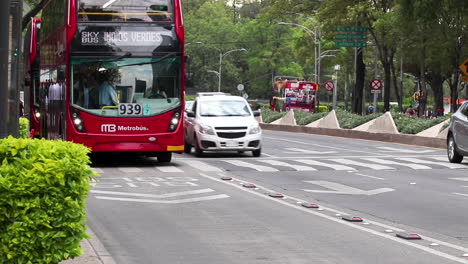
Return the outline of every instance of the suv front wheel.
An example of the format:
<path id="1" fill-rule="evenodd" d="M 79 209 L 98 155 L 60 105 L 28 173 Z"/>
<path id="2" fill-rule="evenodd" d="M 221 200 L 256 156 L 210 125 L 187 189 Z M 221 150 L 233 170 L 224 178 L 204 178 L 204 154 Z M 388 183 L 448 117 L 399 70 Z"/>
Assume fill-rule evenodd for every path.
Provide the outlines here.
<path id="1" fill-rule="evenodd" d="M 450 135 L 447 142 L 447 152 L 448 158 L 451 163 L 461 163 L 462 159 L 463 161 L 463 156 L 458 153 L 456 144 L 452 135 Z"/>
<path id="2" fill-rule="evenodd" d="M 252 153 L 255 158 L 256 157 L 260 157 L 261 155 L 261 148 L 260 148 L 256 150 L 253 150 Z"/>

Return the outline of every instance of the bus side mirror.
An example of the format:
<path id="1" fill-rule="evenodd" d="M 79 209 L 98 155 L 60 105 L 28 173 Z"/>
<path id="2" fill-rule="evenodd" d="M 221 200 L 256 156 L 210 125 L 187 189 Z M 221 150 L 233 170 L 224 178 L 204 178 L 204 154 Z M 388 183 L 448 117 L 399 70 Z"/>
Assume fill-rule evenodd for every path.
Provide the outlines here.
<path id="1" fill-rule="evenodd" d="M 187 117 L 195 117 L 195 113 L 192 111 L 186 111 L 187 115 Z"/>

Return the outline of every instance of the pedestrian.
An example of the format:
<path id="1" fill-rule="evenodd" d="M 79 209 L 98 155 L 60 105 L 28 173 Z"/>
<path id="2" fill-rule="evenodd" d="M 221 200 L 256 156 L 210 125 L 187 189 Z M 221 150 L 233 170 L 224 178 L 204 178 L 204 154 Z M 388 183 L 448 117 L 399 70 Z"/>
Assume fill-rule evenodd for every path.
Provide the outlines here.
<path id="1" fill-rule="evenodd" d="M 411 104 L 406 111 L 406 115 L 407 114 L 411 116 L 414 116 L 415 114 L 415 112 Z"/>
<path id="2" fill-rule="evenodd" d="M 367 110 L 368 115 L 369 114 L 373 114 L 375 110 L 374 106 L 372 105 L 374 104 L 370 104 Z"/>

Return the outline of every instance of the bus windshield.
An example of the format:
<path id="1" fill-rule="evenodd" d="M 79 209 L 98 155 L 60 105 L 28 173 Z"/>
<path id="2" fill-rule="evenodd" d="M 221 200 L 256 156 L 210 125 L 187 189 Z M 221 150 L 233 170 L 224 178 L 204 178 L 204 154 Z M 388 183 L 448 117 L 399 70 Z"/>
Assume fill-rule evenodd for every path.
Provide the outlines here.
<path id="1" fill-rule="evenodd" d="M 113 61 L 104 59 L 100 62 L 94 58 L 92 59 L 72 59 L 71 94 L 72 105 L 90 113 L 100 116 L 113 117 L 142 117 L 158 115 L 173 109 L 181 105 L 181 88 L 180 58 L 125 58 Z"/>
<path id="2" fill-rule="evenodd" d="M 79 3 L 78 20 L 81 22 L 101 21 L 123 22 L 121 21 L 130 22 L 150 22 L 154 21 L 159 22 L 173 22 L 173 8 L 171 0 L 80 0 Z"/>

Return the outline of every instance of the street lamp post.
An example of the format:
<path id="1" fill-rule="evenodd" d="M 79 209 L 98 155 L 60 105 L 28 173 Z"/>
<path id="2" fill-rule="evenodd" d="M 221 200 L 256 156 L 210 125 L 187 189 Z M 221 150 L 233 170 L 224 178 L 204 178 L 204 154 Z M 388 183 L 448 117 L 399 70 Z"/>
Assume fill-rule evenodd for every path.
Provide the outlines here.
<path id="1" fill-rule="evenodd" d="M 216 74 L 218 78 L 218 83 L 220 83 L 220 73 L 216 71 L 212 70 L 207 70 L 207 72 Z"/>
<path id="2" fill-rule="evenodd" d="M 222 71 L 222 63 L 223 57 L 231 53 L 239 51 L 246 51 L 246 49 L 242 48 L 240 49 L 236 49 L 228 51 L 224 53 L 220 53 L 219 58 L 219 69 L 218 74 L 219 79 L 218 86 L 218 91 L 219 93 L 221 89 Z"/>

